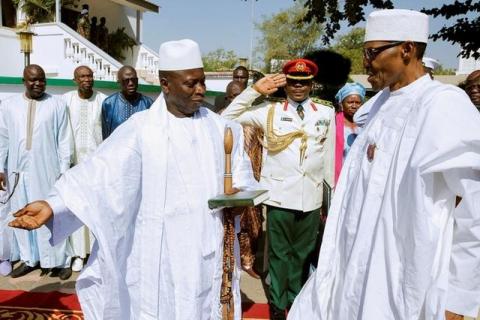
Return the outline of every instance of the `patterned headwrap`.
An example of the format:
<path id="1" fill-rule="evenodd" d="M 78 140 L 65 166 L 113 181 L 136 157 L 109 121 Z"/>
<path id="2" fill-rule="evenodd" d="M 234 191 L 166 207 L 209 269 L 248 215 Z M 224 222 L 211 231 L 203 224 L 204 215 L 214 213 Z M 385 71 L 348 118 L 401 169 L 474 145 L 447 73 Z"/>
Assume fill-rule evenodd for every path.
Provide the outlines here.
<path id="1" fill-rule="evenodd" d="M 350 95 L 355 94 L 359 95 L 361 98 L 363 103 L 365 99 L 365 94 L 366 90 L 364 86 L 359 83 L 354 82 L 352 83 L 346 83 L 337 93 L 335 97 L 337 101 L 337 102 L 341 103 L 344 99 Z"/>

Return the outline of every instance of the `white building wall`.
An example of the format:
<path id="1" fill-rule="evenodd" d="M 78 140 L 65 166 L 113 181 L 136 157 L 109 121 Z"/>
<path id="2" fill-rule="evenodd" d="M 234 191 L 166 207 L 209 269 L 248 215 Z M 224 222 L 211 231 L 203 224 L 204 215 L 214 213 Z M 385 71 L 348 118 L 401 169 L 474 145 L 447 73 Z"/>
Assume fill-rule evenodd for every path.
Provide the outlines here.
<path id="1" fill-rule="evenodd" d="M 38 64 L 42 66 L 46 73 L 47 77 L 51 78 L 72 79 L 74 69 L 80 65 L 88 65 L 94 72 L 95 78 L 99 80 L 116 80 L 116 73 L 122 64 L 114 59 L 69 28 L 64 24 L 48 23 L 34 25 L 31 30 L 36 34 L 33 38 L 33 50 L 30 60 L 32 64 Z M 0 60 L 0 76 L 21 76 L 24 65 L 24 59 L 19 47 L 19 41 L 16 34 L 12 29 L 4 28 L 0 28 L 0 47 L 3 54 Z M 73 46 L 77 46 L 78 50 L 73 50 Z"/>
<path id="2" fill-rule="evenodd" d="M 16 34 L 12 29 L 0 27 L 0 51 L 2 52 L 2 56 L 0 60 L 1 72 L 0 76 L 8 76 L 21 77 L 24 63 L 24 55 L 20 51 L 20 43 L 18 38 Z"/>
<path id="3" fill-rule="evenodd" d="M 81 2 L 84 4 L 88 4 L 90 9 L 89 16 L 91 18 L 95 16 L 97 17 L 99 21 L 101 17 L 106 17 L 106 25 L 110 32 L 114 31 L 118 28 L 125 27 L 125 32 L 134 39 L 136 38 L 135 30 L 136 28 L 136 11 L 127 7 L 122 6 L 112 1 L 106 0 L 86 0 Z"/>
<path id="4" fill-rule="evenodd" d="M 64 34 L 55 24 L 50 27 L 43 27 L 41 33 L 37 33 L 37 35 L 33 37 L 33 51 L 31 55 L 31 63 L 41 65 L 48 77 L 58 77 L 68 79 L 72 79 L 73 77 L 72 70 L 76 67 L 71 60 L 65 59 L 64 38 Z"/>
<path id="5" fill-rule="evenodd" d="M 475 60 L 475 59 L 471 57 L 472 58 L 467 59 L 463 58 L 459 58 L 459 67 L 457 73 L 457 75 L 463 74 L 467 75 L 476 70 L 480 70 L 480 59 Z"/>

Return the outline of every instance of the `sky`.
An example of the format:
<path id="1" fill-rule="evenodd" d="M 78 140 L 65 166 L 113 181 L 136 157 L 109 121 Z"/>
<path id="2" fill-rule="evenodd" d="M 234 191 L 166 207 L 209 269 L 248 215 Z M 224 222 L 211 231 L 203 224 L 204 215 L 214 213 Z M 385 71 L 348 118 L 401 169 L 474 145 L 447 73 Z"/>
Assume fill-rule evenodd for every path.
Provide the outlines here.
<path id="1" fill-rule="evenodd" d="M 143 42 L 153 50 L 158 51 L 160 44 L 165 41 L 189 38 L 198 42 L 203 54 L 222 48 L 226 50 L 233 50 L 238 57 L 250 58 L 252 38 L 254 51 L 257 45 L 259 33 L 255 28 L 252 33 L 253 20 L 256 23 L 280 11 L 288 9 L 294 5 L 294 0 L 246 0 L 150 0 L 160 6 L 159 14 L 147 13 L 144 16 Z M 433 41 L 428 44 L 426 55 L 438 59 L 444 68 L 458 68 L 458 60 L 457 56 L 460 51 L 460 47 L 447 42 Z M 429 8 L 438 6 L 444 3 L 450 3 L 454 1 L 428 0 L 394 0 L 395 8 L 401 8 L 418 10 L 424 7 Z M 430 33 L 436 32 L 444 25 L 450 25 L 454 19 L 446 20 L 442 18 L 430 18 Z M 340 30 L 339 35 L 347 33 L 352 28 L 344 24 Z M 363 22 L 354 27 L 365 27 Z M 372 9 L 367 8 L 367 15 Z"/>

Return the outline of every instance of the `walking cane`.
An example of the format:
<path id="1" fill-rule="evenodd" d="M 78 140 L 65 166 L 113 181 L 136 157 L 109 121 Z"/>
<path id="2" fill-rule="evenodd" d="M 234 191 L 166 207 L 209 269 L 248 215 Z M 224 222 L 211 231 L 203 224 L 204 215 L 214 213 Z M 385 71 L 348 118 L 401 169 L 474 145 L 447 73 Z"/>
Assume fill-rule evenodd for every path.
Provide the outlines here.
<path id="1" fill-rule="evenodd" d="M 222 305 L 222 320 L 234 320 L 234 302 L 232 286 L 233 275 L 235 266 L 234 247 L 235 234 L 234 215 L 232 209 L 228 208 L 223 210 L 224 224 L 224 246 L 222 283 L 220 300 Z M 226 127 L 224 137 L 225 164 L 224 183 L 224 194 L 230 194 L 232 190 L 231 156 L 233 145 L 233 134 L 230 127 Z"/>

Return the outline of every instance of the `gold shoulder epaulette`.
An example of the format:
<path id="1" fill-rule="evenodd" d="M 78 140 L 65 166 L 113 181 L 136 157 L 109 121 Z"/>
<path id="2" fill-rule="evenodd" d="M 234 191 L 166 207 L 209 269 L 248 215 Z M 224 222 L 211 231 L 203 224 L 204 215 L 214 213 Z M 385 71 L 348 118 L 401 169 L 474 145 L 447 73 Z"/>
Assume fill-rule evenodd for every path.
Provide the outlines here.
<path id="1" fill-rule="evenodd" d="M 311 97 L 311 100 L 315 103 L 321 104 L 328 107 L 333 108 L 334 108 L 334 104 L 330 101 L 321 99 L 317 97 Z"/>

